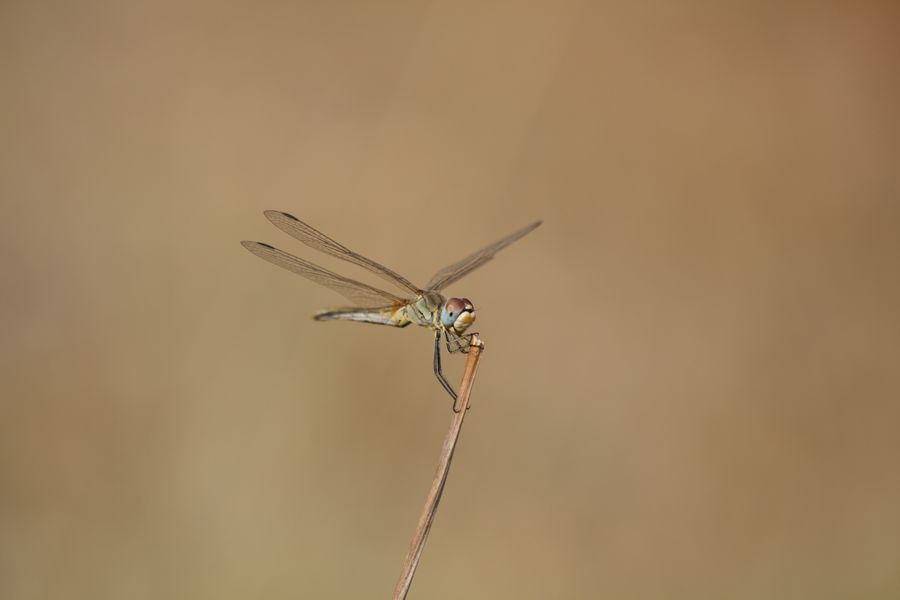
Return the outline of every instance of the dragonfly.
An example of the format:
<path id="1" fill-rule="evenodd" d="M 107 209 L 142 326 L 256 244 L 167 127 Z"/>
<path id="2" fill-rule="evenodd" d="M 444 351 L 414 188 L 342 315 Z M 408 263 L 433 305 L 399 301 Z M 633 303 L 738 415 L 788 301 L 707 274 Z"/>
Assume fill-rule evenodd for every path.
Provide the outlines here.
<path id="1" fill-rule="evenodd" d="M 444 297 L 442 290 L 491 260 L 498 252 L 537 228 L 543 221 L 534 222 L 437 271 L 424 288 L 420 288 L 394 271 L 351 250 L 289 213 L 268 209 L 263 215 L 277 228 L 315 250 L 366 269 L 403 292 L 398 294 L 348 278 L 262 242 L 242 241 L 242 245 L 256 256 L 343 295 L 353 306 L 319 310 L 312 317 L 319 321 L 338 320 L 362 322 L 403 328 L 413 323 L 432 330 L 434 343 L 433 366 L 435 376 L 445 390 L 455 401 L 458 396 L 443 374 L 441 359 L 441 344 L 442 338 L 449 353 L 467 353 L 474 333 L 465 333 L 475 320 L 475 307 L 467 297 Z"/>

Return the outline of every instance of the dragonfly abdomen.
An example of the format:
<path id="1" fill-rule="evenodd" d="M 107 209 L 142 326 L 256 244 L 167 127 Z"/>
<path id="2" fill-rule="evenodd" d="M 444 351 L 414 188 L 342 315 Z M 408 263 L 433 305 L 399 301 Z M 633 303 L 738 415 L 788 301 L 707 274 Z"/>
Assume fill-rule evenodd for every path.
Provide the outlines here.
<path id="1" fill-rule="evenodd" d="M 341 320 L 362 322 L 399 327 L 405 327 L 411 323 L 404 313 L 402 307 L 391 306 L 378 308 L 359 308 L 353 307 L 326 309 L 313 314 L 314 320 Z"/>

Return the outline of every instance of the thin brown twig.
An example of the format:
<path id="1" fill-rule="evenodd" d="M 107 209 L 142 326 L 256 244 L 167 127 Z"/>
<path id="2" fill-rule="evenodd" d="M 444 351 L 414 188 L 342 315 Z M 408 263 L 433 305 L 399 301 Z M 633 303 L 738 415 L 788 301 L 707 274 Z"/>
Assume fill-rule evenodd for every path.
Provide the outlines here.
<path id="1" fill-rule="evenodd" d="M 407 553 L 400 576 L 394 591 L 393 600 L 402 600 L 406 598 L 427 539 L 446 481 L 465 415 L 469 406 L 469 399 L 479 360 L 484 344 L 477 336 L 473 336 L 464 373 L 449 430 L 444 441 L 431 487 L 426 498 L 425 504 Z"/>

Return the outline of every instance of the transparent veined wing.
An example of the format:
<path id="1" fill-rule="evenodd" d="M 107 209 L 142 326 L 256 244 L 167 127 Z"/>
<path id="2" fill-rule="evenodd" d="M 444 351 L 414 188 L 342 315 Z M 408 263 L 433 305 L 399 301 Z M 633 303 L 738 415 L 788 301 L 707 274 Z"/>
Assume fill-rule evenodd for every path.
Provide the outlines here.
<path id="1" fill-rule="evenodd" d="M 255 255 L 271 263 L 286 269 L 337 292 L 358 306 L 364 308 L 369 308 L 403 304 L 408 301 L 395 295 L 361 282 L 344 277 L 264 243 L 251 241 L 242 241 L 242 245 Z"/>
<path id="2" fill-rule="evenodd" d="M 351 250 L 307 224 L 288 213 L 272 210 L 268 210 L 263 213 L 275 226 L 313 249 L 362 267 L 374 273 L 383 279 L 417 296 L 423 292 L 401 275 L 386 267 Z"/>
<path id="3" fill-rule="evenodd" d="M 463 277 L 492 259 L 499 251 L 538 227 L 543 221 L 537 221 L 509 235 L 438 271 L 427 284 L 426 289 L 430 291 L 438 291 Z"/>

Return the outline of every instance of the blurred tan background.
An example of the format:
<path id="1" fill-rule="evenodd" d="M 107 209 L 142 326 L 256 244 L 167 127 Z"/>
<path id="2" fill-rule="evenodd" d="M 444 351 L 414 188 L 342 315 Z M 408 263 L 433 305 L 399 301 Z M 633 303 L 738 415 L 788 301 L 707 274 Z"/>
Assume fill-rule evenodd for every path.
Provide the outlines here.
<path id="1" fill-rule="evenodd" d="M 371 282 L 355 269 L 317 255 L 270 226 L 260 212 L 273 207 L 291 212 L 422 284 L 440 267 L 538 217 L 545 225 L 448 291 L 474 299 L 487 348 L 460 448 L 411 598 L 900 598 L 900 34 L 897 3 L 705 2 L 608 4 L 580 2 L 42 3 L 8 0 L 0 7 L 2 260 L 0 380 L 0 597 L 5 599 L 388 598 L 427 489 L 449 416 L 447 399 L 432 375 L 428 332 L 311 321 L 311 312 L 343 299 L 251 256 L 237 242 L 257 238 Z M 447 368 L 456 382 L 464 360 L 454 357 Z"/>

